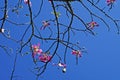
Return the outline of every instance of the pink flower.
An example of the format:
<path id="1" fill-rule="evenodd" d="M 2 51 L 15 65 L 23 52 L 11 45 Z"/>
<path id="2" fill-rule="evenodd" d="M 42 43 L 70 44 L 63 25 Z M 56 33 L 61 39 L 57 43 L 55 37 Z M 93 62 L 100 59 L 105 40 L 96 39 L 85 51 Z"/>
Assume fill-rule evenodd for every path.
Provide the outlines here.
<path id="1" fill-rule="evenodd" d="M 100 26 L 97 24 L 98 23 L 93 21 L 87 24 L 89 29 L 92 29 L 96 26 Z"/>
<path id="2" fill-rule="evenodd" d="M 29 3 L 28 2 L 28 0 L 24 0 L 24 3 L 27 4 L 31 4 L 29 5 L 32 6 L 32 4 L 30 0 L 29 1 Z"/>
<path id="3" fill-rule="evenodd" d="M 45 54 L 41 54 L 39 57 L 39 60 L 42 62 L 47 62 L 51 60 L 51 56 L 44 53 Z"/>
<path id="4" fill-rule="evenodd" d="M 64 67 L 65 69 L 66 65 L 67 64 L 62 63 L 58 63 L 59 68 L 60 67 Z"/>
<path id="5" fill-rule="evenodd" d="M 42 53 L 42 49 L 38 49 L 40 48 L 40 44 L 35 44 L 37 45 L 32 45 L 33 53 L 33 58 L 36 54 L 40 55 Z"/>
<path id="6" fill-rule="evenodd" d="M 47 21 L 42 21 L 42 27 L 39 29 L 43 30 L 51 24 Z"/>
<path id="7" fill-rule="evenodd" d="M 72 54 L 77 56 L 78 57 L 82 57 L 82 55 L 81 51 L 77 50 L 72 50 Z"/>
<path id="8" fill-rule="evenodd" d="M 108 7 L 111 3 L 112 4 L 116 1 L 114 0 L 107 0 Z"/>
<path id="9" fill-rule="evenodd" d="M 66 64 L 60 62 L 57 64 L 53 63 L 53 65 L 60 67 L 61 67 L 65 68 L 66 66 Z"/>

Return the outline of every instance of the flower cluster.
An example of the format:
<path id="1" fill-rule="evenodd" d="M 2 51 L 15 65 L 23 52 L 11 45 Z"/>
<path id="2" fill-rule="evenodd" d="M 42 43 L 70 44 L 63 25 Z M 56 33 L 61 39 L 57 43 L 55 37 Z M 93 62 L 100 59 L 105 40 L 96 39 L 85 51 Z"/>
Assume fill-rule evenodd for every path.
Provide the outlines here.
<path id="1" fill-rule="evenodd" d="M 87 25 L 89 29 L 94 29 L 94 27 L 99 26 L 97 22 L 93 21 L 87 24 Z"/>
<path id="2" fill-rule="evenodd" d="M 45 53 L 39 56 L 39 60 L 42 62 L 47 62 L 51 60 L 51 56 Z"/>
<path id="3" fill-rule="evenodd" d="M 39 44 L 32 45 L 32 49 L 33 53 L 32 54 L 33 58 L 35 61 L 36 63 L 37 60 L 42 62 L 45 63 L 50 61 L 52 57 L 53 56 L 49 55 L 49 53 L 42 52 L 44 51 L 40 48 L 40 44 L 38 43 Z M 62 72 L 65 73 L 66 71 L 66 64 L 64 63 L 58 62 L 60 63 L 52 63 L 53 65 L 59 67 L 57 68 L 62 68 Z M 72 54 L 76 56 L 78 59 L 78 57 L 82 57 L 82 52 L 79 50 L 72 50 Z"/>
<path id="4" fill-rule="evenodd" d="M 24 0 L 25 5 L 26 4 L 30 4 L 28 5 L 32 6 L 32 4 L 30 0 L 28 1 L 29 0 Z"/>
<path id="5" fill-rule="evenodd" d="M 114 0 L 107 0 L 107 4 L 108 6 L 114 3 L 116 1 Z"/>
<path id="6" fill-rule="evenodd" d="M 42 27 L 39 29 L 43 30 L 51 24 L 47 21 L 42 21 Z"/>
<path id="7" fill-rule="evenodd" d="M 72 50 L 72 54 L 77 56 L 78 57 L 82 57 L 82 55 L 81 51 L 77 50 Z"/>
<path id="8" fill-rule="evenodd" d="M 32 52 L 32 56 L 34 59 L 36 55 L 38 57 L 36 58 L 42 62 L 46 62 L 50 61 L 51 57 L 51 56 L 46 53 L 43 53 L 42 49 L 40 49 L 40 44 L 35 44 L 37 45 L 32 45 L 33 53 Z"/>
<path id="9" fill-rule="evenodd" d="M 32 45 L 33 53 L 33 58 L 35 55 L 39 55 L 42 54 L 42 49 L 40 49 L 40 44 L 35 44 L 37 45 Z"/>

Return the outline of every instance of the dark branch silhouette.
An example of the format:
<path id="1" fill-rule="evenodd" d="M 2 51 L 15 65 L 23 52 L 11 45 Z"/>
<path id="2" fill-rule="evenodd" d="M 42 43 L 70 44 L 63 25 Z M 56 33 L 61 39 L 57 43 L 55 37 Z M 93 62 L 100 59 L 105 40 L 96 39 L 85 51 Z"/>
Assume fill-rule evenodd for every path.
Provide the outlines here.
<path id="1" fill-rule="evenodd" d="M 46 71 L 48 65 L 53 65 L 62 68 L 63 73 L 65 73 L 67 68 L 67 56 L 66 56 L 69 51 L 71 51 L 71 54 L 75 56 L 76 62 L 77 65 L 78 63 L 79 57 L 82 57 L 83 53 L 87 53 L 86 49 L 79 44 L 79 39 L 75 39 L 77 40 L 77 42 L 73 42 L 73 40 L 72 40 L 77 32 L 81 33 L 90 34 L 94 36 L 96 35 L 95 32 L 95 27 L 96 27 L 100 26 L 100 22 L 104 24 L 110 32 L 111 26 L 109 23 L 106 19 L 110 20 L 114 26 L 117 30 L 118 35 L 120 31 L 119 22 L 119 20 L 110 15 L 107 11 L 112 11 L 110 10 L 115 8 L 113 7 L 115 0 L 106 0 L 106 2 L 105 7 L 99 7 L 98 5 L 100 2 L 100 0 L 51 0 L 45 1 L 47 0 L 40 0 L 40 3 L 36 3 L 38 9 L 35 13 L 34 9 L 34 5 L 31 5 L 36 1 L 30 0 L 18 0 L 14 7 L 9 7 L 12 5 L 9 5 L 9 0 L 1 0 L 5 2 L 1 6 L 0 11 L 2 16 L 0 16 L 0 36 L 1 36 L 8 40 L 16 43 L 17 49 L 17 50 L 14 49 L 15 52 L 16 50 L 15 57 L 13 64 L 13 68 L 10 75 L 11 75 L 10 80 L 12 80 L 17 77 L 15 77 L 15 72 L 17 68 L 16 66 L 17 64 L 17 58 L 18 56 L 31 55 L 31 58 L 36 67 L 35 67 L 29 71 L 36 75 L 36 80 L 38 80 L 42 74 Z M 42 18 L 41 14 L 43 10 L 45 2 L 51 6 L 52 11 L 48 13 L 54 16 L 53 18 L 49 18 L 45 20 L 41 21 L 40 25 L 38 27 L 38 22 L 36 21 L 40 19 L 38 17 Z M 11 31 L 5 26 L 10 24 L 13 25 L 17 27 L 23 27 L 25 28 L 21 31 L 22 33 L 20 37 L 18 34 L 19 38 L 19 39 L 12 36 Z M 9 50 L 12 50 L 10 46 L 6 46 L 1 43 L 3 42 L 0 42 L 0 49 L 2 49 L 10 56 L 11 56 Z M 15 16 L 16 14 L 18 18 L 20 16 L 24 17 L 28 19 L 29 20 L 25 22 L 21 21 L 14 21 Z M 86 20 L 82 17 L 85 17 L 79 15 L 79 11 L 81 12 L 80 14 L 89 14 L 88 16 L 88 20 Z M 77 4 L 81 5 L 79 7 L 86 11 L 86 13 L 82 13 L 82 10 L 81 10 L 72 4 Z M 46 50 L 42 50 L 41 46 L 45 45 L 49 43 L 49 46 L 46 46 Z M 58 59 L 57 63 L 54 63 L 53 59 L 55 58 L 53 57 L 57 57 Z M 63 57 L 60 53 L 59 53 L 60 48 L 62 48 Z M 64 10 L 62 11 L 66 13 L 59 12 L 59 8 Z M 20 14 L 21 10 L 24 10 L 25 13 Z M 63 22 L 65 19 L 69 21 L 65 23 Z M 76 13 L 75 8 L 78 9 L 78 13 Z M 26 48 L 26 46 L 29 52 L 25 52 Z M 106 10 L 106 5 L 108 8 L 108 10 Z M 79 23 L 75 23 L 75 21 L 78 21 Z M 78 24 L 77 27 L 73 25 Z M 37 42 L 38 39 L 41 42 Z M 38 65 L 39 62 L 42 65 Z M 13 17 L 14 18 L 9 18 L 9 17 Z M 45 33 L 48 32 L 49 34 Z M 10 15 L 13 14 L 15 14 L 14 15 Z M 61 16 L 65 16 L 65 18 L 64 17 Z"/>

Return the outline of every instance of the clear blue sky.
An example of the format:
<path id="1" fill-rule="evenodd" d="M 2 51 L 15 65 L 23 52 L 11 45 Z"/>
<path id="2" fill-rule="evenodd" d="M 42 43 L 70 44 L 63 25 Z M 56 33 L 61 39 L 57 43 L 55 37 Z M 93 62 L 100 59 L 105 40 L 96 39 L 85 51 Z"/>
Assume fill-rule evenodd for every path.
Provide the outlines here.
<path id="1" fill-rule="evenodd" d="M 107 27 L 101 22 L 97 19 L 94 20 L 99 23 L 99 27 L 95 28 L 94 31 L 97 34 L 94 36 L 88 33 L 87 34 L 87 35 L 82 32 L 76 32 L 75 36 L 72 35 L 71 41 L 73 42 L 75 41 L 79 41 L 81 47 L 85 47 L 87 49 L 87 53 L 83 53 L 83 57 L 79 59 L 79 63 L 80 64 L 76 65 L 75 60 L 75 56 L 71 55 L 71 51 L 68 51 L 67 56 L 67 72 L 62 74 L 61 69 L 58 69 L 50 64 L 49 64 L 45 73 L 41 76 L 39 80 L 120 80 L 120 53 L 120 47 L 119 49 L 120 43 L 120 35 L 117 34 L 117 30 L 114 24 L 108 19 L 98 11 L 91 7 L 91 4 L 87 6 L 93 10 L 92 11 L 104 18 L 104 20 L 106 20 L 110 26 L 110 31 L 108 31 Z M 0 34 L 0 44 L 8 46 L 11 48 L 13 48 L 13 52 L 9 54 L 12 56 L 9 56 L 5 53 L 3 49 L 0 48 L 0 80 L 9 80 L 13 65 L 13 63 L 15 55 L 15 51 L 18 45 L 10 40 L 9 40 L 5 38 Z M 24 57 L 18 56 L 18 57 L 16 65 L 15 75 L 18 76 L 16 80 L 35 80 L 35 75 L 29 71 L 34 67 L 34 65 L 30 54 L 23 56 Z M 26 22 L 30 19 L 24 16 L 24 15 L 28 13 L 27 7 L 28 6 L 23 3 L 22 2 L 23 8 L 24 9 L 20 9 L 20 15 L 16 15 L 16 14 L 11 12 L 11 8 L 13 8 L 13 3 L 17 3 L 12 0 L 9 0 L 9 6 L 8 19 L 10 19 L 19 23 Z M 53 11 L 51 6 L 49 2 L 45 0 L 44 1 L 41 13 L 35 21 L 35 23 L 39 29 L 42 24 L 41 23 L 42 20 L 48 20 L 55 17 L 50 13 Z M 25 30 L 26 26 L 16 26 L 6 22 L 4 28 L 11 31 L 11 37 L 18 39 L 20 35 L 21 37 L 22 32 Z M 110 14 L 108 15 L 115 17 L 116 19 L 120 19 L 120 13 L 119 9 L 120 5 L 119 6 L 120 2 L 119 0 L 116 1 L 113 8 L 110 12 L 106 10 L 108 10 L 108 6 L 106 6 L 106 4 L 105 0 L 102 1 L 98 5 L 102 8 L 106 7 L 105 8 L 105 12 L 106 11 Z M 81 7 L 80 3 L 74 2 L 72 2 L 73 8 L 74 6 L 75 13 L 82 17 L 86 22 L 90 22 L 90 17 L 88 13 Z M 41 0 L 37 1 L 31 0 L 32 4 L 33 16 L 35 13 L 39 8 L 38 6 Z M 66 23 L 68 22 L 65 16 L 65 12 L 63 8 L 56 10 L 61 13 L 60 20 L 61 22 Z M 74 20 L 74 24 L 71 26 L 75 26 L 75 28 L 83 26 L 78 21 Z M 46 29 L 46 31 L 41 31 L 43 37 L 47 35 L 45 34 L 49 34 L 49 30 L 48 32 L 45 32 L 49 29 Z M 35 44 L 39 42 L 41 43 L 43 42 L 37 39 L 33 39 L 33 44 Z M 45 45 L 40 44 L 42 45 L 41 46 L 44 51 L 49 43 Z M 23 53 L 31 51 L 27 48 L 23 49 Z M 61 49 L 59 51 L 60 54 L 64 54 Z M 85 1 L 83 0 L 83 2 L 87 5 L 86 0 Z M 51 27 L 55 26 L 52 23 L 50 27 Z M 29 32 L 26 37 L 26 39 L 29 34 Z M 0 18 L 1 16 L 3 14 L 0 14 Z M 2 3 L 0 3 L 1 7 Z"/>

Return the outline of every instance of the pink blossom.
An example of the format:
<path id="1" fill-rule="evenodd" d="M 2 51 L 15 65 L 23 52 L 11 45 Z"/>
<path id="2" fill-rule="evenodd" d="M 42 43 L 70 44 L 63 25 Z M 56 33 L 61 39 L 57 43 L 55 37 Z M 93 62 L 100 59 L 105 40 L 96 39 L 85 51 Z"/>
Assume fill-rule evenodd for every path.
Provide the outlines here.
<path id="1" fill-rule="evenodd" d="M 41 54 L 39 57 L 39 60 L 42 62 L 47 62 L 51 60 L 51 56 L 44 53 L 45 54 Z"/>
<path id="2" fill-rule="evenodd" d="M 37 45 L 32 45 L 33 52 L 33 56 L 37 55 L 36 54 L 40 55 L 42 53 L 42 49 L 40 49 L 40 44 L 35 44 Z"/>
<path id="3" fill-rule="evenodd" d="M 93 21 L 87 24 L 89 29 L 95 29 L 93 28 L 100 25 L 96 24 L 98 23 Z"/>
<path id="4" fill-rule="evenodd" d="M 114 0 L 107 0 L 108 7 L 111 3 L 112 4 L 116 1 Z"/>
<path id="5" fill-rule="evenodd" d="M 42 27 L 39 29 L 43 30 L 51 24 L 47 21 L 42 21 Z"/>
<path id="6" fill-rule="evenodd" d="M 30 0 L 29 1 L 29 3 L 28 2 L 28 0 L 24 0 L 24 3 L 27 4 L 31 4 L 29 5 L 32 6 L 32 4 Z"/>
<path id="7" fill-rule="evenodd" d="M 53 65 L 60 67 L 61 67 L 65 68 L 66 66 L 66 64 L 60 62 L 57 64 L 53 63 Z"/>
<path id="8" fill-rule="evenodd" d="M 58 66 L 61 67 L 66 67 L 66 64 L 62 63 L 58 63 Z"/>
<path id="9" fill-rule="evenodd" d="M 78 56 L 78 57 L 82 57 L 82 55 L 81 51 L 77 50 L 72 50 L 72 54 Z"/>

